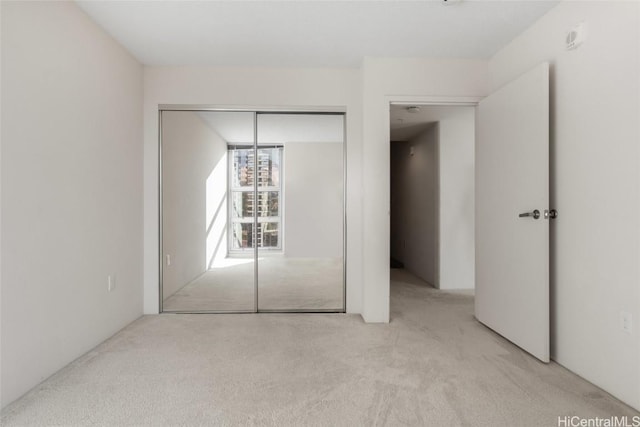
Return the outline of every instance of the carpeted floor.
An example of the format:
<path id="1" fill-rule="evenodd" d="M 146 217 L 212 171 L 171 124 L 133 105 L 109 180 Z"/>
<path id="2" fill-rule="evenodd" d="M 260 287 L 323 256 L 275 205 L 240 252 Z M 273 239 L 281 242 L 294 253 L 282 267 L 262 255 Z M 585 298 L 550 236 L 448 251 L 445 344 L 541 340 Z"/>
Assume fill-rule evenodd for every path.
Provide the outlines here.
<path id="1" fill-rule="evenodd" d="M 280 314 L 171 315 L 145 316 L 64 369 L 3 411 L 2 426 L 46 425 L 181 425 L 358 426 L 362 425 L 473 426 L 558 426 L 558 416 L 575 415 L 586 417 L 634 416 L 638 413 L 555 363 L 544 365 L 473 320 L 473 297 L 467 293 L 447 293 L 431 288 L 403 270 L 392 270 L 392 323 L 367 326 L 358 315 Z"/>

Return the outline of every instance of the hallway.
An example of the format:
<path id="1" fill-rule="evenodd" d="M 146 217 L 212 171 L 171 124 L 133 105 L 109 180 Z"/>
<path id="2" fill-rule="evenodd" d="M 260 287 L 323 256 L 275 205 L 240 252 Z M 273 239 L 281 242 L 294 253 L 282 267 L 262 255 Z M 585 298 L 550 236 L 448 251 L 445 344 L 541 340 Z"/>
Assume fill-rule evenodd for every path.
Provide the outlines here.
<path id="1" fill-rule="evenodd" d="M 556 364 L 544 365 L 473 320 L 473 297 L 468 293 L 445 292 L 433 289 L 404 270 L 392 270 L 391 324 L 364 324 L 359 315 L 281 314 L 171 315 L 144 316 L 43 383 L 3 411 L 1 424 L 8 426 L 39 425 L 346 425 L 409 425 L 556 426 L 558 416 L 605 417 L 638 414 L 632 409 Z"/>

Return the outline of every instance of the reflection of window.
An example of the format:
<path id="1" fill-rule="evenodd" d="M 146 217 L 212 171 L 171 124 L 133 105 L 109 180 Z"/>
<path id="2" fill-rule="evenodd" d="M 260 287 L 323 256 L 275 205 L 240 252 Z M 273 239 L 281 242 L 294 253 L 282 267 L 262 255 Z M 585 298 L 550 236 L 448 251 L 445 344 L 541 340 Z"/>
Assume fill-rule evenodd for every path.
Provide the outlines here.
<path id="1" fill-rule="evenodd" d="M 283 146 L 277 146 L 259 147 L 257 151 L 257 167 L 256 169 L 255 152 L 251 146 L 229 146 L 229 192 L 230 198 L 229 223 L 230 227 L 229 238 L 229 251 L 234 252 L 240 252 L 254 247 L 254 237 L 258 248 L 281 250 L 282 232 L 281 224 L 282 208 L 282 190 L 281 175 Z M 257 209 L 258 227 L 257 232 L 253 236 L 254 216 Z M 254 194 L 254 178 L 257 169 L 257 207 Z"/>

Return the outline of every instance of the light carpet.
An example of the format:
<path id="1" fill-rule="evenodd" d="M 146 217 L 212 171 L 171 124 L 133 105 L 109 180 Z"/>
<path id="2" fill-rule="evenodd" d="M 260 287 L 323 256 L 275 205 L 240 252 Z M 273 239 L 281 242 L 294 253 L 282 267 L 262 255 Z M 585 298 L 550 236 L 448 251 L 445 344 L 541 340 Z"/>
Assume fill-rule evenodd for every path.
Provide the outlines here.
<path id="1" fill-rule="evenodd" d="M 377 425 L 456 426 L 558 426 L 557 416 L 606 417 L 639 414 L 624 404 L 555 363 L 545 365 L 473 320 L 473 298 L 470 294 L 445 292 L 433 289 L 403 270 L 392 270 L 392 320 L 390 324 L 364 324 L 359 315 L 289 314 L 160 315 L 143 317 L 59 372 L 2 412 L 3 426 L 46 425 L 169 425 L 366 426 Z"/>

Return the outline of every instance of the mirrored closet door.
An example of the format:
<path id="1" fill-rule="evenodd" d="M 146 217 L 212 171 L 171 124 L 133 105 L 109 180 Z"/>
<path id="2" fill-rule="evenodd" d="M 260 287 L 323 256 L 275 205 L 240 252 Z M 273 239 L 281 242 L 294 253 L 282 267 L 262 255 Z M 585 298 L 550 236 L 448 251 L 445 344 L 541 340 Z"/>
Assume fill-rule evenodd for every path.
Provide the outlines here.
<path id="1" fill-rule="evenodd" d="M 258 176 L 258 200 L 261 207 L 261 217 L 258 226 L 258 302 L 260 311 L 334 311 L 344 309 L 343 251 L 344 205 L 343 191 L 344 183 L 343 143 L 344 135 L 344 116 L 329 114 L 279 114 L 266 113 L 257 115 L 259 169 Z M 263 215 L 269 218 L 262 220 Z"/>
<path id="2" fill-rule="evenodd" d="M 256 310 L 254 242 L 252 216 L 254 179 L 251 168 L 255 133 L 255 115 L 251 112 L 161 111 L 161 170 L 162 310 L 166 312 L 207 312 L 212 311 L 251 312 Z M 234 147 L 250 147 L 238 150 Z"/>
<path id="3" fill-rule="evenodd" d="M 344 311 L 344 114 L 292 113 L 176 110 L 161 111 L 161 184 L 161 312 Z"/>

